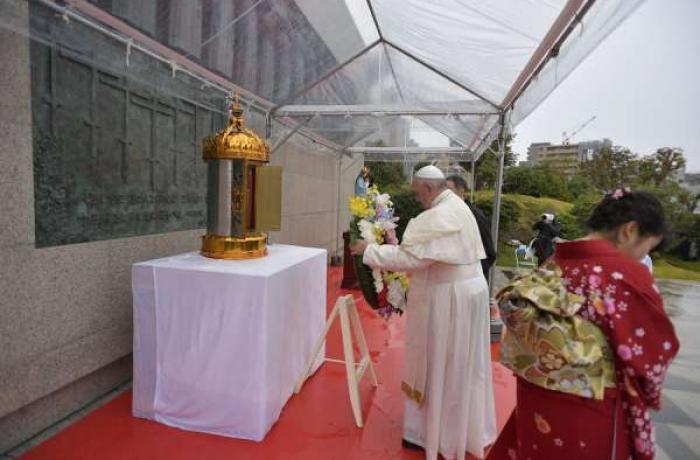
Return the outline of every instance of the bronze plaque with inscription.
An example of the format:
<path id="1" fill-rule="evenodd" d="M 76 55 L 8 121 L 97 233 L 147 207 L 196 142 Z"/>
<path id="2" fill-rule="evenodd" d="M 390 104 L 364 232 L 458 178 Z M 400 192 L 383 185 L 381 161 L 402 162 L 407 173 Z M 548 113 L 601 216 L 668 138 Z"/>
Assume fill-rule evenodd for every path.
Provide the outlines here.
<path id="1" fill-rule="evenodd" d="M 33 40 L 31 46 L 36 245 L 42 247 L 206 227 L 206 167 L 201 157 L 202 139 L 223 127 L 226 119 L 223 94 L 202 87 L 202 82 L 186 76 L 174 76 L 170 67 L 140 52 L 132 51 L 127 66 L 124 45 L 77 22 L 65 24 L 49 9 L 36 2 L 30 2 Z"/>

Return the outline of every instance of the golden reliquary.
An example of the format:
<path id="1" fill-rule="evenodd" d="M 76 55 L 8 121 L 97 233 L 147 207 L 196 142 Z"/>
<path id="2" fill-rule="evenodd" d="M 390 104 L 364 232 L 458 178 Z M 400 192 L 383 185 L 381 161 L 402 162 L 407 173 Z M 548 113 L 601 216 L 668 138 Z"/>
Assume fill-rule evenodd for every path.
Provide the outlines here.
<path id="1" fill-rule="evenodd" d="M 207 233 L 203 238 L 201 254 L 208 257 L 223 259 L 247 259 L 263 257 L 267 254 L 266 244 L 267 236 L 264 232 L 281 229 L 281 206 L 282 172 L 281 167 L 269 166 L 269 147 L 257 134 L 244 127 L 243 111 L 236 100 L 232 105 L 228 126 L 213 136 L 204 139 L 203 156 L 208 168 L 207 190 Z"/>

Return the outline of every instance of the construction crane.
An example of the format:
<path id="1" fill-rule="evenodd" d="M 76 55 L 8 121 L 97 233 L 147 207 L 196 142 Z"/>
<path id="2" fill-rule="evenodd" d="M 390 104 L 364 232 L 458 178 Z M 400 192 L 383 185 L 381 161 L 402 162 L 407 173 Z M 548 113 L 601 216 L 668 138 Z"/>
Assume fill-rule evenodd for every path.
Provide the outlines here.
<path id="1" fill-rule="evenodd" d="M 597 116 L 593 116 L 587 120 L 583 123 L 577 128 L 569 135 L 568 136 L 566 131 L 562 132 L 562 144 L 564 145 L 568 145 L 573 137 L 587 126 L 597 118 Z"/>

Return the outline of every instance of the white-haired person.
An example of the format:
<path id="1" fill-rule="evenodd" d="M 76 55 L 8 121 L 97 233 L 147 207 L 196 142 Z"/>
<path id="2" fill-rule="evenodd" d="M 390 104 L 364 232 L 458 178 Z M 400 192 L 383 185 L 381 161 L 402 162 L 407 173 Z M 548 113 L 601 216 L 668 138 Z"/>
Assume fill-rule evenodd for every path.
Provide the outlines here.
<path id="1" fill-rule="evenodd" d="M 464 458 L 466 451 L 478 458 L 483 458 L 485 447 L 494 442 L 497 435 L 491 370 L 489 322 L 489 292 L 480 262 L 485 255 L 476 220 L 463 200 L 447 188 L 446 178 L 436 166 L 426 166 L 416 172 L 412 184 L 415 197 L 426 210 L 409 222 L 400 244 L 368 244 L 362 240 L 350 248 L 354 255 L 364 254 L 362 259 L 367 266 L 410 273 L 410 283 L 407 302 L 406 359 L 402 388 L 406 396 L 403 436 L 405 447 L 423 447 L 427 459 L 436 459 L 440 453 L 445 459 Z"/>

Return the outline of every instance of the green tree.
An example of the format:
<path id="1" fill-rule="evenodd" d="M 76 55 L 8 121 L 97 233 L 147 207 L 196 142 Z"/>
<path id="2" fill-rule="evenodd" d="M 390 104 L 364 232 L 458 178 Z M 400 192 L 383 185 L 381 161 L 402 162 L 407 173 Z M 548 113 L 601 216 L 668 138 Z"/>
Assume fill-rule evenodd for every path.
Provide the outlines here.
<path id="1" fill-rule="evenodd" d="M 484 152 L 476 163 L 475 171 L 476 179 L 476 190 L 487 189 L 494 189 L 498 172 L 498 158 L 496 154 L 499 150 L 498 141 L 496 138 L 492 143 L 489 149 Z M 506 139 L 504 150 L 504 163 L 505 167 L 509 167 L 515 165 L 516 161 L 516 157 L 511 148 L 514 135 L 509 135 Z M 471 164 L 467 162 L 463 162 L 459 164 L 469 172 L 471 169 Z"/>
<path id="2" fill-rule="evenodd" d="M 604 147 L 589 160 L 583 163 L 581 167 L 582 172 L 593 184 L 597 188 L 601 190 L 610 190 L 622 185 L 629 184 L 637 172 L 636 163 L 636 155 L 631 152 L 628 148 L 620 146 L 607 147 Z"/>
<path id="3" fill-rule="evenodd" d="M 365 162 L 366 166 L 370 169 L 370 174 L 375 184 L 382 190 L 391 185 L 399 185 L 405 182 L 405 179 L 403 171 L 402 163 L 398 162 L 383 162 Z"/>
<path id="4" fill-rule="evenodd" d="M 579 196 L 574 202 L 574 205 L 570 213 L 573 218 L 572 224 L 577 228 L 573 232 L 581 235 L 586 233 L 586 221 L 591 214 L 594 208 L 602 199 L 602 195 L 600 194 L 591 193 Z"/>
<path id="5" fill-rule="evenodd" d="M 693 226 L 695 222 L 695 217 L 693 213 L 697 202 L 694 194 L 684 189 L 681 185 L 674 181 L 670 181 L 660 186 L 652 184 L 640 185 L 639 190 L 645 190 L 653 194 L 661 201 L 664 211 L 669 230 L 666 243 L 667 249 L 671 250 L 675 248 L 692 234 Z"/>
<path id="6" fill-rule="evenodd" d="M 682 148 L 661 147 L 654 154 L 644 158 L 639 162 L 638 171 L 638 177 L 641 183 L 653 182 L 657 187 L 668 181 L 673 179 L 675 174 L 684 168 L 687 163 Z"/>
<path id="7" fill-rule="evenodd" d="M 503 192 L 507 193 L 522 194 L 537 197 L 549 197 L 569 201 L 571 197 L 564 179 L 559 175 L 545 168 L 511 167 L 505 171 L 504 176 Z"/>
<path id="8" fill-rule="evenodd" d="M 566 186 L 568 193 L 572 200 L 575 200 L 584 195 L 598 195 L 600 192 L 589 178 L 583 174 L 576 174 L 566 181 Z"/>
<path id="9" fill-rule="evenodd" d="M 420 214 L 423 210 L 420 204 L 416 200 L 411 186 L 405 183 L 400 184 L 394 184 L 389 186 L 382 190 L 390 195 L 395 209 L 395 216 L 399 217 L 396 230 L 397 236 L 401 239 L 407 225 L 410 220 Z"/>

